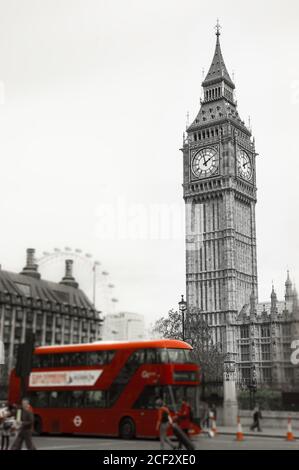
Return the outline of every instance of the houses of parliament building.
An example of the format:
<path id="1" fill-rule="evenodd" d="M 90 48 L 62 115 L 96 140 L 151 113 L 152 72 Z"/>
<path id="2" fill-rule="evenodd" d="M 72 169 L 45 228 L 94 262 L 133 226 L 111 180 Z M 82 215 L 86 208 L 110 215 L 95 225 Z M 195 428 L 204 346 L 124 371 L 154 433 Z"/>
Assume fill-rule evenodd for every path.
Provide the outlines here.
<path id="1" fill-rule="evenodd" d="M 257 183 L 255 141 L 250 130 L 239 115 L 235 95 L 235 85 L 225 65 L 220 44 L 220 26 L 216 26 L 216 45 L 212 63 L 202 84 L 203 90 L 200 109 L 193 122 L 187 128 L 182 148 L 183 158 L 183 194 L 186 210 L 186 294 L 188 306 L 196 307 L 211 327 L 214 343 L 219 344 L 225 354 L 236 364 L 238 384 L 258 383 L 280 389 L 294 389 L 299 382 L 297 368 L 291 362 L 291 342 L 299 337 L 299 317 L 298 296 L 288 274 L 285 286 L 285 297 L 283 301 L 278 301 L 274 288 L 269 288 L 269 302 L 258 302 L 258 293 L 255 208 L 257 200 Z"/>

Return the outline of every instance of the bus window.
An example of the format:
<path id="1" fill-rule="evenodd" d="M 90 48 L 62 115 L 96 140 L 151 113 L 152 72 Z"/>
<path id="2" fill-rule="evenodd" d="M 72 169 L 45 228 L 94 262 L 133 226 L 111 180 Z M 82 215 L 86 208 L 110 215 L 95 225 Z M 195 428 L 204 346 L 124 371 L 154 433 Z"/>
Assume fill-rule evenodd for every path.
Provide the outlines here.
<path id="1" fill-rule="evenodd" d="M 53 356 L 46 354 L 42 355 L 36 355 L 36 362 L 34 361 L 34 365 L 35 363 L 37 364 L 33 366 L 35 367 L 42 368 L 49 368 L 53 366 Z"/>
<path id="2" fill-rule="evenodd" d="M 157 363 L 157 359 L 156 350 L 154 349 L 147 349 L 146 352 L 146 361 L 144 361 L 148 364 L 155 364 Z"/>
<path id="3" fill-rule="evenodd" d="M 104 365 L 107 361 L 107 356 L 106 351 L 93 351 L 88 353 L 88 365 Z"/>
<path id="4" fill-rule="evenodd" d="M 54 361 L 53 367 L 68 367 L 70 364 L 69 358 L 70 360 L 69 354 L 56 354 L 54 356 L 53 354 Z"/>
<path id="5" fill-rule="evenodd" d="M 76 353 L 71 353 L 70 365 L 75 366 L 83 366 L 87 365 L 86 362 L 86 356 L 85 352 L 74 352 Z"/>
<path id="6" fill-rule="evenodd" d="M 49 396 L 49 407 L 52 408 L 65 408 L 69 407 L 69 404 L 70 392 L 66 391 L 51 391 L 53 392 L 48 392 Z"/>
<path id="7" fill-rule="evenodd" d="M 135 403 L 134 404 L 133 408 L 138 409 L 154 409 L 157 407 L 156 404 L 156 400 L 161 397 L 161 387 L 153 386 L 146 386 Z"/>
<path id="8" fill-rule="evenodd" d="M 170 349 L 168 350 L 169 358 L 171 363 L 184 363 L 185 361 L 185 350 L 183 349 Z"/>
<path id="9" fill-rule="evenodd" d="M 157 352 L 157 359 L 158 363 L 160 363 L 164 364 L 169 362 L 168 357 L 168 350 L 166 349 L 158 349 Z"/>
<path id="10" fill-rule="evenodd" d="M 176 406 L 178 409 L 181 405 L 181 404 L 184 399 L 188 401 L 193 409 L 194 409 L 196 405 L 196 401 L 197 387 L 191 386 L 171 386 L 171 391 Z"/>
<path id="11" fill-rule="evenodd" d="M 145 350 L 141 349 L 137 350 L 129 357 L 127 364 L 129 364 L 133 366 L 141 365 L 145 363 Z"/>
<path id="12" fill-rule="evenodd" d="M 33 368 L 37 368 L 41 367 L 41 362 L 40 360 L 41 356 L 36 354 L 34 354 L 33 357 L 32 362 L 32 366 Z"/>
<path id="13" fill-rule="evenodd" d="M 50 391 L 50 396 L 49 405 L 51 408 L 55 408 L 59 407 L 58 404 L 58 392 L 54 391 L 52 391 L 51 393 Z"/>
<path id="14" fill-rule="evenodd" d="M 113 350 L 108 350 L 107 353 L 107 363 L 110 363 L 113 359 L 115 355 L 115 351 Z"/>
<path id="15" fill-rule="evenodd" d="M 185 398 L 185 387 L 172 387 L 173 396 L 175 404 L 178 408 L 180 406 L 182 402 Z"/>
<path id="16" fill-rule="evenodd" d="M 84 407 L 84 391 L 80 390 L 76 390 L 71 392 L 71 407 L 73 408 L 77 408 Z"/>
<path id="17" fill-rule="evenodd" d="M 104 408 L 106 405 L 106 394 L 104 391 L 100 390 L 95 390 L 93 391 L 86 391 L 85 406 L 87 407 Z"/>
<path id="18" fill-rule="evenodd" d="M 45 392 L 41 391 L 39 392 L 31 392 L 30 395 L 30 399 L 31 405 L 35 408 L 47 408 L 49 405 L 49 396 L 48 392 Z"/>
<path id="19" fill-rule="evenodd" d="M 193 362 L 191 354 L 192 354 L 192 350 L 182 349 L 168 349 L 169 361 L 172 363 L 182 363 L 180 364 L 187 363 L 193 363 Z"/>

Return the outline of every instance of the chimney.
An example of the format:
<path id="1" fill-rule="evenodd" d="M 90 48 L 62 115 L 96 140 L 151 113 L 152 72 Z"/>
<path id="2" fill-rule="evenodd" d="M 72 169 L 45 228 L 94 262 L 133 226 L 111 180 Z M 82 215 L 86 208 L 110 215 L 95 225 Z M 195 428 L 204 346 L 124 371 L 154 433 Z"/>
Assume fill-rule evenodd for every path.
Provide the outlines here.
<path id="1" fill-rule="evenodd" d="M 29 247 L 26 251 L 26 265 L 23 269 L 21 273 L 23 275 L 27 275 L 34 278 L 38 279 L 42 276 L 38 272 L 38 266 L 35 262 L 35 249 Z"/>
<path id="2" fill-rule="evenodd" d="M 65 260 L 65 275 L 60 283 L 61 284 L 62 284 L 78 288 L 79 284 L 78 284 L 73 276 L 73 261 L 72 259 L 69 259 Z"/>

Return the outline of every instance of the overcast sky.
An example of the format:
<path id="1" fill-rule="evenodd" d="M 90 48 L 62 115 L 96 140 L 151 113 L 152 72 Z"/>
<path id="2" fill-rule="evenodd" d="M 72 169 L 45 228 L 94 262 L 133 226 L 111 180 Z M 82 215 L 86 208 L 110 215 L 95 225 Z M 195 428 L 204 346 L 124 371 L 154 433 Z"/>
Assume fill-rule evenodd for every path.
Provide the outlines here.
<path id="1" fill-rule="evenodd" d="M 281 299 L 288 267 L 294 280 L 299 278 L 298 170 L 299 60 L 298 0 L 268 1 L 130 0 L 0 0 L 0 91 L 1 231 L 0 258 L 3 268 L 18 271 L 23 267 L 26 247 L 35 247 L 39 255 L 45 250 L 67 246 L 90 252 L 109 271 L 119 303 L 118 309 L 143 313 L 150 322 L 175 305 L 185 288 L 184 228 L 182 189 L 182 156 L 180 150 L 188 110 L 192 121 L 199 108 L 203 67 L 207 73 L 213 56 L 215 44 L 214 26 L 218 16 L 222 27 L 221 44 L 225 61 L 230 74 L 234 71 L 239 113 L 246 123 L 250 114 L 258 154 L 257 173 L 258 192 L 257 219 L 259 290 L 260 300 L 269 300 L 272 279 Z M 159 225 L 157 215 L 162 210 L 163 225 Z M 50 274 L 45 266 L 41 271 L 47 278 Z M 57 268 L 56 279 L 62 276 L 61 268 Z"/>

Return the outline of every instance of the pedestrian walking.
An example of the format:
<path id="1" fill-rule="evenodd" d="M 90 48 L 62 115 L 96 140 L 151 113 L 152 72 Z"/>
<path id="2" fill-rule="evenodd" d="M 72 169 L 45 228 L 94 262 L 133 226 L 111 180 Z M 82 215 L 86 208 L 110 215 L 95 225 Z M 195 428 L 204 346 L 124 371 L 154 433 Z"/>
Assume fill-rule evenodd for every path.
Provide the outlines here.
<path id="1" fill-rule="evenodd" d="M 203 430 L 205 426 L 208 412 L 208 406 L 205 400 L 200 400 L 198 406 L 198 411 L 200 423 L 200 428 Z"/>
<path id="2" fill-rule="evenodd" d="M 182 402 L 181 408 L 177 414 L 177 417 L 178 423 L 180 427 L 187 436 L 188 438 L 189 436 L 189 431 L 191 426 L 192 418 L 192 410 L 190 405 L 185 398 Z M 180 440 L 179 442 L 178 449 L 181 449 L 183 445 L 182 441 Z"/>
<path id="3" fill-rule="evenodd" d="M 28 450 L 37 450 L 32 440 L 32 433 L 34 421 L 34 417 L 32 409 L 28 399 L 24 398 L 22 401 L 21 415 L 21 419 L 20 426 L 18 430 L 17 435 L 12 445 L 11 450 L 21 450 L 24 441 Z"/>
<path id="4" fill-rule="evenodd" d="M 158 408 L 158 418 L 156 426 L 156 430 L 159 431 L 160 441 L 161 450 L 163 450 L 165 445 L 166 444 L 170 446 L 174 450 L 175 446 L 168 436 L 167 434 L 170 426 L 173 422 L 171 416 L 169 408 L 166 406 L 162 399 L 157 399 L 156 404 Z"/>
<path id="5" fill-rule="evenodd" d="M 16 423 L 11 409 L 8 407 L 6 410 L 5 415 L 2 419 L 1 426 L 1 450 L 8 450 L 9 448 L 10 442 L 10 438 L 12 435 L 15 429 Z"/>
<path id="6" fill-rule="evenodd" d="M 260 422 L 261 418 L 262 420 L 262 415 L 259 406 L 257 406 L 254 408 L 253 417 L 253 422 L 250 428 L 250 430 L 254 431 L 256 428 L 259 432 L 263 431 L 261 429 Z"/>
<path id="7" fill-rule="evenodd" d="M 211 406 L 210 410 L 211 410 L 213 417 L 212 415 L 212 420 L 213 418 L 216 422 L 217 418 L 217 409 L 215 404 L 213 403 Z"/>

